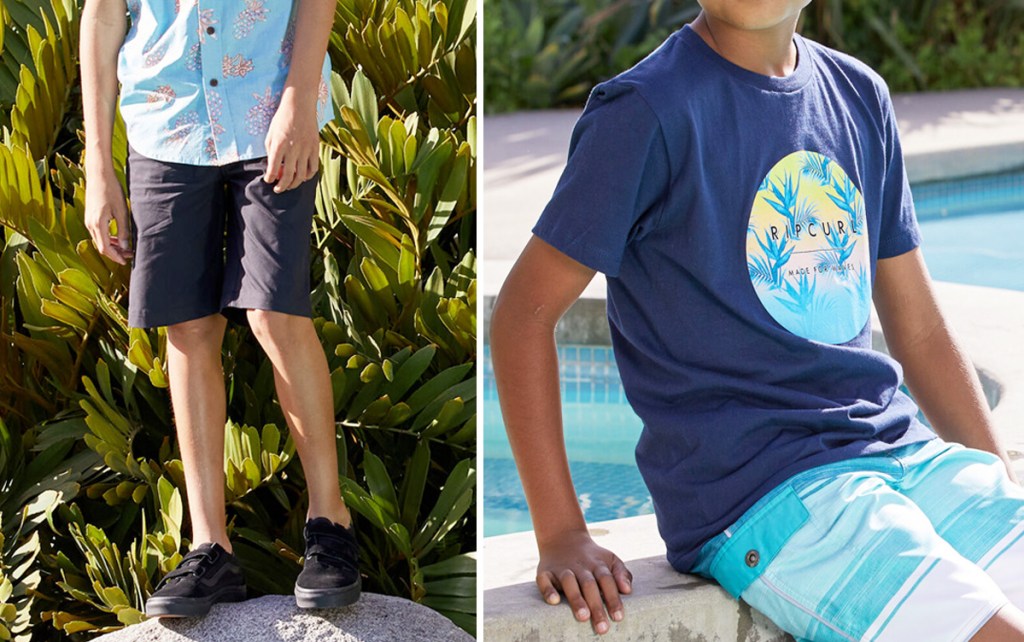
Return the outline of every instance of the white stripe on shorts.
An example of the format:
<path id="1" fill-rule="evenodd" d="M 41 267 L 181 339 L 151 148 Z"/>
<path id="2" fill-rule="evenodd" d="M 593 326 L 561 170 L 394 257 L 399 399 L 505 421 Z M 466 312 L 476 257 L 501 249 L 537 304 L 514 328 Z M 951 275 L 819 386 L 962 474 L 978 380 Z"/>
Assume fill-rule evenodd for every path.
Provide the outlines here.
<path id="1" fill-rule="evenodd" d="M 881 642 L 905 642 L 909 640 L 919 640 L 961 642 L 969 640 L 990 617 L 1008 601 L 995 582 L 976 566 L 954 554 L 952 558 L 927 559 L 908 579 L 871 625 L 862 640 Z"/>
<path id="2" fill-rule="evenodd" d="M 983 559 L 990 558 L 985 565 L 979 564 L 998 585 L 1009 601 L 1019 609 L 1024 609 L 1024 530 L 1019 523 L 1010 534 L 1016 537 L 1008 536 L 999 542 Z"/>

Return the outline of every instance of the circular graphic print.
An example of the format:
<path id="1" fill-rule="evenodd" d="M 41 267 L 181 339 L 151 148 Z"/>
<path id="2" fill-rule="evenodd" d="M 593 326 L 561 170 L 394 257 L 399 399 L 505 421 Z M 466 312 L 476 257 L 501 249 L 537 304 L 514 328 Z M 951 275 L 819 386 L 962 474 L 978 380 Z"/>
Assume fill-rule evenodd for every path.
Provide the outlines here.
<path id="1" fill-rule="evenodd" d="M 750 278 L 761 303 L 777 322 L 792 333 L 811 340 L 833 344 L 845 343 L 858 335 L 869 319 L 871 300 L 870 254 L 862 195 L 845 172 L 834 160 L 816 152 L 799 151 L 788 155 L 775 164 L 761 183 L 751 210 L 747 233 L 746 253 Z"/>

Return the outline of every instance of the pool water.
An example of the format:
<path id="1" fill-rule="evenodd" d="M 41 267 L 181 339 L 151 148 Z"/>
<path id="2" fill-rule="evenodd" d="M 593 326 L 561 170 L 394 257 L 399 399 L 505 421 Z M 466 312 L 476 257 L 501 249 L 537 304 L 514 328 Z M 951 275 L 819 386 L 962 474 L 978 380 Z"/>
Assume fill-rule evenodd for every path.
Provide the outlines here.
<path id="1" fill-rule="evenodd" d="M 565 436 L 570 468 L 585 519 L 589 522 L 653 513 L 651 498 L 636 467 L 633 451 L 642 427 L 625 398 L 610 346 L 558 346 Z M 922 237 L 922 251 L 933 279 L 1024 291 L 1024 172 L 1014 174 L 914 186 L 913 191 Z M 484 471 L 484 536 L 532 530 L 528 509 L 503 426 L 495 388 L 489 346 L 485 346 L 482 362 L 484 385 Z"/>
<path id="2" fill-rule="evenodd" d="M 929 184 L 912 187 L 922 238 L 921 249 L 933 279 L 952 282 L 1024 291 L 1024 214 L 1024 172 L 1011 174 Z"/>
<path id="3" fill-rule="evenodd" d="M 643 425 L 634 413 L 625 398 L 610 346 L 569 346 L 558 348 L 565 441 L 573 479 L 584 516 L 588 522 L 608 520 L 654 512 L 650 496 L 636 467 L 633 451 Z M 484 376 L 484 522 L 485 536 L 528 530 L 532 529 L 527 506 L 501 418 L 490 359 L 490 347 L 485 345 L 483 362 Z"/>

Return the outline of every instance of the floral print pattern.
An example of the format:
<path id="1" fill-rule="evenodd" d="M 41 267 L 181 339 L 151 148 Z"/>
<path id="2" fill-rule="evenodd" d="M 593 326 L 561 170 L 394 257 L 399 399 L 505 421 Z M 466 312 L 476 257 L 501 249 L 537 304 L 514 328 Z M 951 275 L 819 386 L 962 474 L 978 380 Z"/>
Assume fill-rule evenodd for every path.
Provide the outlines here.
<path id="1" fill-rule="evenodd" d="M 269 11 L 264 5 L 264 0 L 245 0 L 246 7 L 235 17 L 233 36 L 237 39 L 245 38 L 251 34 L 256 23 L 266 21 Z"/>
<path id="2" fill-rule="evenodd" d="M 210 8 L 208 9 L 200 9 L 199 14 L 198 37 L 199 43 L 206 43 L 206 35 L 210 35 L 212 39 L 216 37 L 215 27 L 213 32 L 208 34 L 208 30 L 219 22 L 214 16 L 214 10 Z"/>
<path id="3" fill-rule="evenodd" d="M 295 31 L 295 24 L 294 20 L 290 20 L 286 29 L 284 37 L 281 44 L 280 51 L 281 56 L 279 64 L 283 68 L 287 68 L 290 64 L 292 53 L 294 47 Z"/>
<path id="4" fill-rule="evenodd" d="M 170 132 L 167 138 L 169 142 L 183 144 L 188 138 L 196 126 L 200 125 L 198 112 L 190 111 L 176 117 Z"/>
<path id="5" fill-rule="evenodd" d="M 173 88 L 169 85 L 165 84 L 160 86 L 154 91 L 147 96 L 147 103 L 169 103 L 173 101 L 176 94 Z"/>
<path id="6" fill-rule="evenodd" d="M 184 60 L 184 68 L 190 71 L 197 71 L 201 69 L 200 44 L 195 42 L 189 49 Z"/>
<path id="7" fill-rule="evenodd" d="M 127 128 L 129 141 L 140 153 L 159 160 L 202 165 L 216 165 L 266 156 L 265 136 L 278 109 L 294 47 L 298 0 L 127 0 L 127 9 L 133 22 L 118 55 L 118 76 L 122 86 L 118 103 Z M 325 56 L 315 99 L 318 126 L 322 126 L 336 116 L 330 98 L 330 60 Z M 221 36 L 221 29 L 230 29 L 230 35 Z"/>
<path id="8" fill-rule="evenodd" d="M 264 134 L 268 131 L 270 123 L 276 111 L 283 92 L 277 92 L 273 93 L 269 85 L 263 94 L 254 93 L 255 104 L 248 110 L 245 120 L 248 133 L 256 136 Z"/>
<path id="9" fill-rule="evenodd" d="M 227 77 L 233 76 L 242 77 L 253 70 L 254 66 L 253 62 L 251 58 L 243 58 L 241 54 L 236 54 L 233 58 L 225 53 L 222 63 L 222 76 Z"/>

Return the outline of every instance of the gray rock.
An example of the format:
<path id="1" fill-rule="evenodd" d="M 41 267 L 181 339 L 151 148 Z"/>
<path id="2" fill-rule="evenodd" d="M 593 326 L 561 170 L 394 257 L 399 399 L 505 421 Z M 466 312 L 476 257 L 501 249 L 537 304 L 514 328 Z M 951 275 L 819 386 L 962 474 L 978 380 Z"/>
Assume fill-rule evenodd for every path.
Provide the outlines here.
<path id="1" fill-rule="evenodd" d="M 156 618 L 95 638 L 94 642 L 395 642 L 409 641 L 470 642 L 474 639 L 442 615 L 426 607 L 401 598 L 365 592 L 356 604 L 348 607 L 316 610 L 298 609 L 293 596 L 271 595 L 236 603 L 214 605 L 209 614 L 202 618 Z"/>

